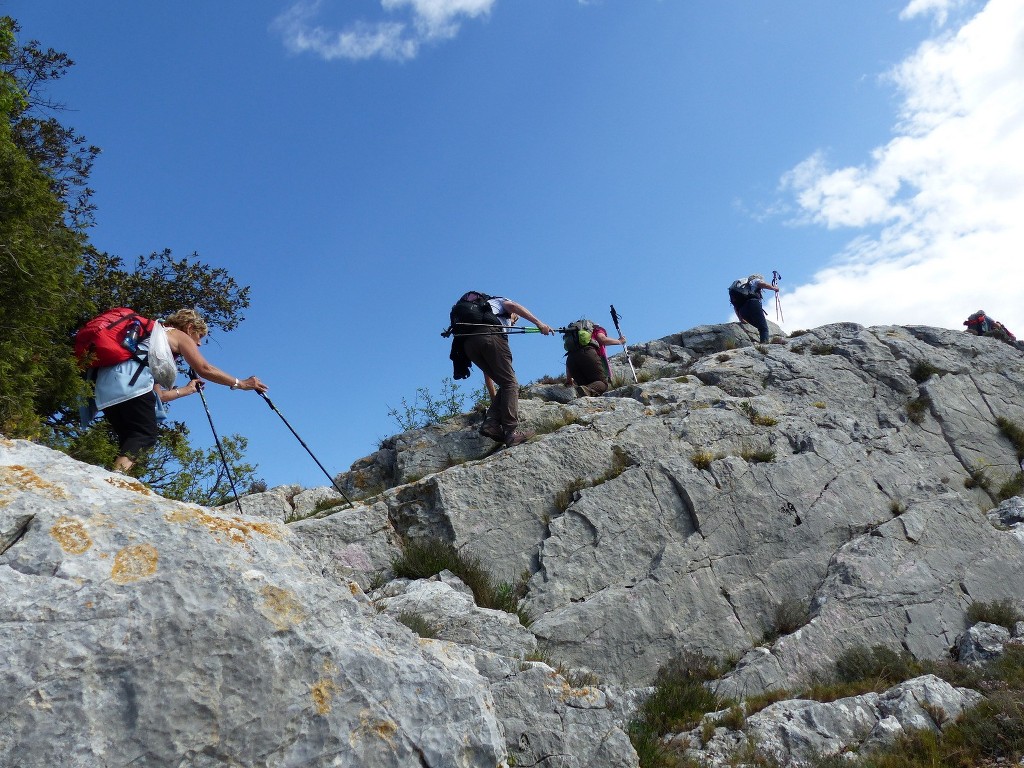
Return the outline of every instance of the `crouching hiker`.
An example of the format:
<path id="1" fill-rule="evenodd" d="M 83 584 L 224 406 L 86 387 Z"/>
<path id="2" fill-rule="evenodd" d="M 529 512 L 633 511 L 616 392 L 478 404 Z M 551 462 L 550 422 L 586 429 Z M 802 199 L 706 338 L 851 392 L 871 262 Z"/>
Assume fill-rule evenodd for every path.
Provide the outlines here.
<path id="1" fill-rule="evenodd" d="M 604 328 L 584 318 L 567 325 L 563 333 L 564 347 L 566 351 L 566 377 L 568 386 L 575 386 L 576 396 L 597 396 L 607 391 L 612 380 L 605 347 L 611 345 L 626 345 L 626 337 L 620 336 L 616 339 L 609 338 Z"/>
<path id="2" fill-rule="evenodd" d="M 199 344 L 209 331 L 206 322 L 195 310 L 181 309 L 163 321 L 167 345 L 175 359 L 183 357 L 199 378 L 180 388 L 162 386 L 156 382 L 147 359 L 148 348 L 153 342 L 152 327 L 157 324 L 151 320 L 149 337 L 139 339 L 131 357 L 119 363 L 96 368 L 94 404 L 102 411 L 119 439 L 119 453 L 114 463 L 114 471 L 127 472 L 142 453 L 155 445 L 158 438 L 157 400 L 164 403 L 195 393 L 203 384 L 203 379 L 237 389 L 265 392 L 268 387 L 254 375 L 240 380 L 209 363 L 199 351 Z"/>
<path id="3" fill-rule="evenodd" d="M 780 288 L 765 281 L 763 276 L 759 274 L 753 274 L 745 279 L 738 279 L 729 286 L 729 298 L 740 322 L 746 322 L 758 329 L 760 343 L 767 343 L 770 338 L 770 333 L 766 313 L 762 306 L 762 290 L 767 289 L 778 292 Z"/>
<path id="4" fill-rule="evenodd" d="M 979 310 L 968 317 L 963 323 L 966 327 L 965 331 L 978 336 L 987 336 L 992 337 L 1018 348 L 1021 346 L 1014 335 L 1000 322 L 988 317 L 983 310 Z"/>
<path id="5" fill-rule="evenodd" d="M 523 305 L 503 297 L 494 297 L 478 292 L 472 291 L 463 295 L 452 308 L 450 316 L 451 324 L 443 335 L 454 335 L 451 354 L 455 379 L 468 378 L 472 362 L 495 384 L 496 391 L 478 433 L 493 440 L 503 442 L 508 447 L 525 442 L 532 433 L 518 431 L 519 415 L 518 408 L 519 386 L 512 363 L 512 356 L 507 335 L 518 315 L 536 325 L 540 333 L 547 335 L 552 333 L 551 327 L 539 320 Z"/>

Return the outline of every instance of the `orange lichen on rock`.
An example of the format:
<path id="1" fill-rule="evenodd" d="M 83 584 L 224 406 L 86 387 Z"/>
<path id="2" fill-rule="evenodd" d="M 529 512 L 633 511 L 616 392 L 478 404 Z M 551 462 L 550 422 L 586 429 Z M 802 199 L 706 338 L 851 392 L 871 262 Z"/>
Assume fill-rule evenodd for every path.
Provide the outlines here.
<path id="1" fill-rule="evenodd" d="M 115 556 L 111 577 L 114 582 L 120 584 L 127 584 L 149 576 L 156 572 L 159 557 L 156 548 L 149 544 L 138 544 L 121 549 Z"/>
<path id="2" fill-rule="evenodd" d="M 152 491 L 145 485 L 137 480 L 126 476 L 116 475 L 104 478 L 107 483 L 119 489 L 140 493 L 144 495 L 154 495 Z"/>
<path id="3" fill-rule="evenodd" d="M 84 553 L 92 546 L 92 541 L 83 523 L 78 519 L 67 516 L 62 516 L 50 527 L 50 534 L 60 545 L 65 552 L 76 555 Z"/>
<path id="4" fill-rule="evenodd" d="M 259 608 L 260 612 L 279 630 L 283 631 L 302 621 L 306 618 L 306 613 L 301 603 L 290 590 L 267 585 L 261 591 L 263 601 Z"/>
<path id="5" fill-rule="evenodd" d="M 325 715 L 329 713 L 331 709 L 331 704 L 336 688 L 334 681 L 329 678 L 324 678 L 316 682 L 311 688 L 311 695 L 318 714 Z"/>
<path id="6" fill-rule="evenodd" d="M 237 517 L 221 517 L 207 513 L 198 508 L 188 507 L 183 505 L 165 514 L 165 518 L 168 522 L 181 524 L 196 523 L 205 527 L 213 534 L 223 534 L 233 543 L 245 543 L 251 535 L 258 534 L 266 538 L 278 540 L 284 537 L 282 527 L 279 523 L 247 521 Z"/>
<path id="7" fill-rule="evenodd" d="M 45 480 L 29 468 L 18 465 L 0 466 L 0 489 L 12 489 L 18 491 L 42 491 L 52 498 L 69 499 L 68 493 L 61 487 Z"/>

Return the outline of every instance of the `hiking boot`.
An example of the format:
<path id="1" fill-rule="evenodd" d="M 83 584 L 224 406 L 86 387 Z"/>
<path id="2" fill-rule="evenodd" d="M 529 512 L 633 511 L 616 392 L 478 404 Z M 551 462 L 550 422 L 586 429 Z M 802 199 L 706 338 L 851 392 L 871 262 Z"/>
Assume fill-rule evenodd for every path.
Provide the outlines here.
<path id="1" fill-rule="evenodd" d="M 535 435 L 535 431 L 525 431 L 525 432 L 516 430 L 516 431 L 507 432 L 504 439 L 505 447 L 508 448 L 524 443 L 531 437 Z"/>
<path id="2" fill-rule="evenodd" d="M 577 397 L 589 397 L 594 396 L 590 389 L 588 387 L 581 385 L 577 385 L 575 388 L 575 393 Z"/>
<path id="3" fill-rule="evenodd" d="M 499 425 L 485 423 L 479 428 L 478 433 L 483 436 L 495 441 L 505 441 L 504 433 Z"/>

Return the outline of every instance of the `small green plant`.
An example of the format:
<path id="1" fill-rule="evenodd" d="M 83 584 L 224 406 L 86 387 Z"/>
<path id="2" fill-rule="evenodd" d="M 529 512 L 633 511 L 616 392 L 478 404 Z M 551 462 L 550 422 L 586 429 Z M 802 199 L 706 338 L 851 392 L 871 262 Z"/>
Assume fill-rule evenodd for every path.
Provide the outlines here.
<path id="1" fill-rule="evenodd" d="M 1024 495 L 1024 472 L 1017 472 L 1006 479 L 997 491 L 996 497 L 998 501 L 1003 501 L 1012 497 Z"/>
<path id="2" fill-rule="evenodd" d="M 412 612 L 403 612 L 398 616 L 397 620 L 422 638 L 437 638 L 438 627 L 428 621 L 425 617 L 420 614 Z"/>
<path id="3" fill-rule="evenodd" d="M 536 424 L 532 425 L 537 435 L 549 434 L 558 430 L 566 426 L 585 423 L 580 416 L 571 411 L 566 410 L 561 412 L 558 416 L 550 417 Z"/>
<path id="4" fill-rule="evenodd" d="M 463 409 L 464 396 L 453 379 L 449 377 L 442 380 L 440 395 L 435 397 L 426 386 L 418 388 L 411 404 L 403 397 L 401 401 L 401 408 L 388 408 L 387 414 L 394 419 L 402 431 L 417 429 L 439 423 L 460 414 Z"/>
<path id="5" fill-rule="evenodd" d="M 637 373 L 637 383 L 645 383 L 651 381 L 655 378 L 655 374 L 649 370 L 642 370 Z"/>
<path id="6" fill-rule="evenodd" d="M 746 714 L 743 707 L 736 703 L 728 708 L 719 721 L 719 724 L 731 730 L 737 731 L 742 729 L 746 720 Z"/>
<path id="7" fill-rule="evenodd" d="M 571 504 L 580 490 L 598 486 L 621 475 L 627 468 L 633 465 L 627 453 L 620 446 L 612 446 L 612 461 L 610 467 L 603 473 L 590 479 L 576 478 L 564 489 L 556 493 L 554 501 L 557 509 L 563 513 Z"/>
<path id="8" fill-rule="evenodd" d="M 731 359 L 729 355 L 727 354 L 722 354 L 717 356 L 717 361 L 722 362 L 727 362 Z"/>
<path id="9" fill-rule="evenodd" d="M 756 426 L 765 426 L 767 427 L 774 426 L 779 422 L 775 418 L 761 413 L 752 405 L 747 401 L 741 401 L 738 407 L 747 417 L 751 423 Z"/>
<path id="10" fill-rule="evenodd" d="M 699 450 L 692 453 L 690 457 L 691 463 L 697 468 L 701 470 L 708 470 L 715 459 L 715 457 L 711 452 L 704 450 Z"/>
<path id="11" fill-rule="evenodd" d="M 647 359 L 646 355 L 639 353 L 634 352 L 630 354 L 630 358 L 632 362 L 635 369 L 639 369 L 643 366 Z"/>
<path id="12" fill-rule="evenodd" d="M 1003 435 L 1008 438 L 1015 448 L 1016 454 L 1018 461 L 1024 460 L 1024 429 L 1014 422 L 1004 417 L 998 417 L 996 423 Z"/>
<path id="13" fill-rule="evenodd" d="M 782 636 L 790 634 L 807 624 L 810 620 L 810 608 L 806 601 L 790 597 L 783 599 L 774 605 L 771 625 L 765 633 L 764 638 L 765 643 L 770 644 Z"/>
<path id="14" fill-rule="evenodd" d="M 905 651 L 898 653 L 885 646 L 877 645 L 870 648 L 863 646 L 856 646 L 847 650 L 836 661 L 836 673 L 839 683 L 869 683 L 867 690 L 881 691 L 921 674 L 922 670 L 919 664 Z"/>
<path id="15" fill-rule="evenodd" d="M 667 733 L 675 733 L 697 727 L 704 713 L 719 710 L 724 702 L 708 689 L 705 683 L 718 677 L 722 673 L 717 660 L 699 653 L 686 652 L 675 657 L 660 668 L 655 678 L 653 694 L 641 705 L 628 729 L 630 738 L 640 758 L 640 764 L 646 768 L 669 767 L 669 755 L 660 738 Z"/>
<path id="16" fill-rule="evenodd" d="M 806 329 L 801 329 L 799 330 L 795 330 L 789 334 L 789 338 L 796 338 L 803 335 L 810 333 L 810 331 Z"/>
<path id="17" fill-rule="evenodd" d="M 946 373 L 930 363 L 922 360 L 914 364 L 910 371 L 910 375 L 918 384 L 922 383 L 932 376 L 937 374 Z"/>
<path id="18" fill-rule="evenodd" d="M 438 539 L 425 539 L 405 542 L 402 554 L 392 561 L 392 570 L 397 578 L 423 579 L 430 578 L 447 569 L 459 577 L 472 591 L 476 604 L 481 607 L 501 610 L 517 615 L 524 626 L 528 626 L 530 618 L 520 604 L 525 592 L 528 574 L 524 574 L 516 584 L 495 583 L 477 558 L 460 553 L 452 544 Z"/>
<path id="19" fill-rule="evenodd" d="M 972 623 L 985 622 L 1002 626 L 1012 632 L 1017 622 L 1024 621 L 1024 615 L 1015 603 L 1007 597 L 1001 600 L 989 602 L 981 601 L 971 603 L 967 610 L 967 617 Z"/>
<path id="20" fill-rule="evenodd" d="M 835 354 L 835 345 L 822 343 L 818 343 L 810 346 L 810 351 L 811 355 L 815 355 L 822 356 Z"/>
<path id="21" fill-rule="evenodd" d="M 893 499 L 890 503 L 890 512 L 893 517 L 897 517 L 906 512 L 907 507 L 900 499 Z"/>
<path id="22" fill-rule="evenodd" d="M 773 462 L 776 458 L 776 452 L 768 448 L 756 448 L 748 446 L 742 446 L 740 453 L 741 457 L 749 463 L 768 463 Z"/>
<path id="23" fill-rule="evenodd" d="M 676 377 L 674 380 L 678 383 L 688 383 L 690 378 L 686 375 L 681 375 L 683 376 Z"/>
<path id="24" fill-rule="evenodd" d="M 922 424 L 931 405 L 931 399 L 926 395 L 922 395 L 917 398 L 907 403 L 906 408 L 909 420 L 916 424 Z"/>
<path id="25" fill-rule="evenodd" d="M 812 402 L 812 406 L 819 409 L 824 409 L 828 406 L 827 405 L 824 401 L 817 401 L 813 403 Z"/>
<path id="26" fill-rule="evenodd" d="M 769 349 L 768 345 L 764 344 L 758 344 L 754 347 L 763 355 L 768 355 Z"/>
<path id="27" fill-rule="evenodd" d="M 978 488 L 984 491 L 988 492 L 991 487 L 992 481 L 988 473 L 988 467 L 984 462 L 979 461 L 968 470 L 968 477 L 964 479 L 963 483 L 964 487 L 969 489 Z"/>

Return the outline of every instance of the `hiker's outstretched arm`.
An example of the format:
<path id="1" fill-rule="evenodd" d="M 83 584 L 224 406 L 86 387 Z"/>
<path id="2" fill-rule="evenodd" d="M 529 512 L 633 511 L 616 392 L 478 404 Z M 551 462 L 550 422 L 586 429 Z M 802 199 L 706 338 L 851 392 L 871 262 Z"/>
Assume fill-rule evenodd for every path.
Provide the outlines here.
<path id="1" fill-rule="evenodd" d="M 529 321 L 539 328 L 543 335 L 548 335 L 552 333 L 552 328 L 535 317 L 529 310 L 519 303 L 509 300 L 505 300 L 504 304 L 506 311 L 513 313 L 522 317 Z"/>
<path id="2" fill-rule="evenodd" d="M 609 338 L 606 334 L 597 333 L 596 339 L 602 346 L 617 345 L 625 345 L 627 341 L 626 337 L 621 335 L 616 339 Z"/>
<path id="3" fill-rule="evenodd" d="M 255 375 L 241 380 L 218 368 L 205 359 L 194 340 L 185 333 L 176 329 L 168 329 L 168 340 L 173 352 L 182 356 L 200 378 L 237 389 L 252 390 L 264 392 L 268 389 Z"/>

